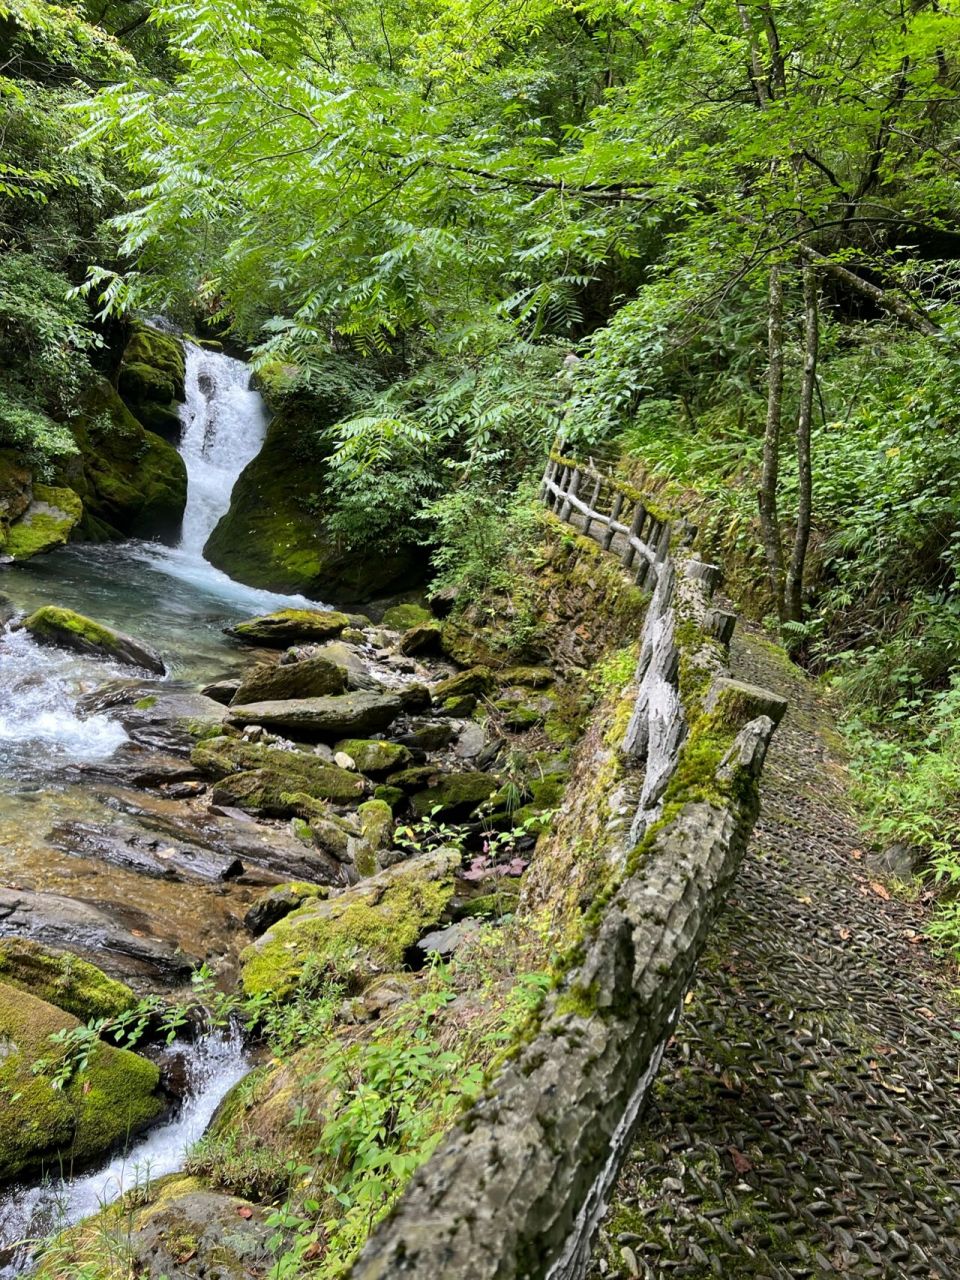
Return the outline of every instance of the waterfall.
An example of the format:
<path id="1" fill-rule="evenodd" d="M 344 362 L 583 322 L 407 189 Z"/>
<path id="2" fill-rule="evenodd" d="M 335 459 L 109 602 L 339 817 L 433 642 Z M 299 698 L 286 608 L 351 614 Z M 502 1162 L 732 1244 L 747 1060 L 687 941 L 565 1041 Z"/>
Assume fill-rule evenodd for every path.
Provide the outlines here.
<path id="1" fill-rule="evenodd" d="M 186 343 L 185 402 L 179 410 L 183 427 L 180 451 L 188 471 L 188 491 L 180 549 L 191 557 L 202 558 L 204 545 L 221 517 L 226 513 L 235 481 L 245 466 L 259 453 L 268 423 L 262 397 L 252 388 L 250 368 L 242 361 Z"/>

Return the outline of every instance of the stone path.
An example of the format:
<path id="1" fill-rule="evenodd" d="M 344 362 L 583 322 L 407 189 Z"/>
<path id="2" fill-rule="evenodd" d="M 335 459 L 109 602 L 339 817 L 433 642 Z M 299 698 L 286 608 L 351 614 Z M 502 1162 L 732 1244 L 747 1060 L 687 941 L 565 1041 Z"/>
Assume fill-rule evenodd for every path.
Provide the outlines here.
<path id="1" fill-rule="evenodd" d="M 926 1280 L 960 1280 L 960 1003 L 952 999 L 944 968 L 930 959 L 920 907 L 891 897 L 869 870 L 844 796 L 844 775 L 831 744 L 830 714 L 809 684 L 758 636 L 735 637 L 732 655 L 735 675 L 785 693 L 792 705 L 771 750 L 764 778 L 762 815 L 729 907 L 706 952 L 647 1113 L 597 1244 L 590 1276 L 793 1280 L 798 1277 L 922 1277 Z"/>

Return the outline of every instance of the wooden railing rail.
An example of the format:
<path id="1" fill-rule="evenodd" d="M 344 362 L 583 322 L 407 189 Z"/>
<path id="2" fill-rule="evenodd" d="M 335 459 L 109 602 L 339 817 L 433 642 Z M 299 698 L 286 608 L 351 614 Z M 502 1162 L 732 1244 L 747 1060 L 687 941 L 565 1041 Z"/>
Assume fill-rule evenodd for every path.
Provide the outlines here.
<path id="1" fill-rule="evenodd" d="M 670 547 L 671 523 L 659 512 L 652 510 L 639 493 L 609 473 L 600 469 L 593 460 L 581 462 L 553 452 L 549 458 L 540 489 L 541 501 L 560 519 L 599 541 L 604 550 L 617 552 L 625 569 L 631 569 L 638 560 L 635 576 L 638 585 L 652 589 L 656 584 Z M 594 531 L 595 524 L 604 530 L 599 538 Z"/>

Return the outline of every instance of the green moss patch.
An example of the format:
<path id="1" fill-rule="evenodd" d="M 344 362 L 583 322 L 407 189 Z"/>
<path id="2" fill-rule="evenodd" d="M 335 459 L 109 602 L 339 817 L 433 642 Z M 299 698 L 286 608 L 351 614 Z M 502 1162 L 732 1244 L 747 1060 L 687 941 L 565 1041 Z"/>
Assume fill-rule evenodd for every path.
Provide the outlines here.
<path id="1" fill-rule="evenodd" d="M 91 1019 L 113 1018 L 129 1010 L 137 1001 L 135 994 L 127 985 L 109 977 L 94 965 L 65 951 L 56 950 L 27 939 L 12 938 L 0 941 L 0 981 L 54 1005 L 85 1022 Z"/>

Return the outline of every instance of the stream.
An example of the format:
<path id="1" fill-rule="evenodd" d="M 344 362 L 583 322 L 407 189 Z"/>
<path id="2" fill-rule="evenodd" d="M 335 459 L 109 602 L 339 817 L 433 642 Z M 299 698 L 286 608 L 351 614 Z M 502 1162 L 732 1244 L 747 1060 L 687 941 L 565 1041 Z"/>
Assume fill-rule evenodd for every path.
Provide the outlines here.
<path id="1" fill-rule="evenodd" d="M 244 909 L 260 889 L 193 874 L 170 877 L 99 856 L 77 833 L 108 833 L 113 840 L 150 851 L 180 812 L 161 798 L 145 816 L 143 796 L 132 796 L 122 770 L 110 771 L 110 762 L 130 746 L 126 729 L 106 713 L 77 716 L 76 700 L 114 678 L 129 679 L 132 671 L 35 644 L 24 631 L 0 632 L 0 891 L 23 891 L 41 903 L 76 902 L 80 915 L 60 944 L 73 948 L 85 940 L 88 957 L 143 992 L 156 986 L 150 966 L 119 958 L 109 929 L 123 930 L 168 954 L 216 961 L 229 980 L 230 960 L 244 940 L 241 924 Z M 24 614 L 44 604 L 63 605 L 146 640 L 161 653 L 169 668 L 166 683 L 194 693 L 200 684 L 229 673 L 250 660 L 223 633 L 223 627 L 242 618 L 308 600 L 245 588 L 202 558 L 208 536 L 227 508 L 235 479 L 261 447 L 268 417 L 243 362 L 188 344 L 181 452 L 188 470 L 188 496 L 180 543 L 175 548 L 144 541 L 67 548 L 10 568 L 0 576 L 0 594 L 8 613 Z M 143 1179 L 179 1169 L 186 1146 L 201 1135 L 225 1093 L 250 1068 L 240 1034 L 214 1032 L 180 1048 L 187 1085 L 179 1112 L 100 1168 L 49 1180 L 42 1185 L 0 1188 L 0 1277 L 23 1274 L 30 1252 L 18 1243 L 76 1221 Z M 27 934 L 48 943 L 36 908 Z M 102 941 L 89 920 L 105 920 Z"/>

